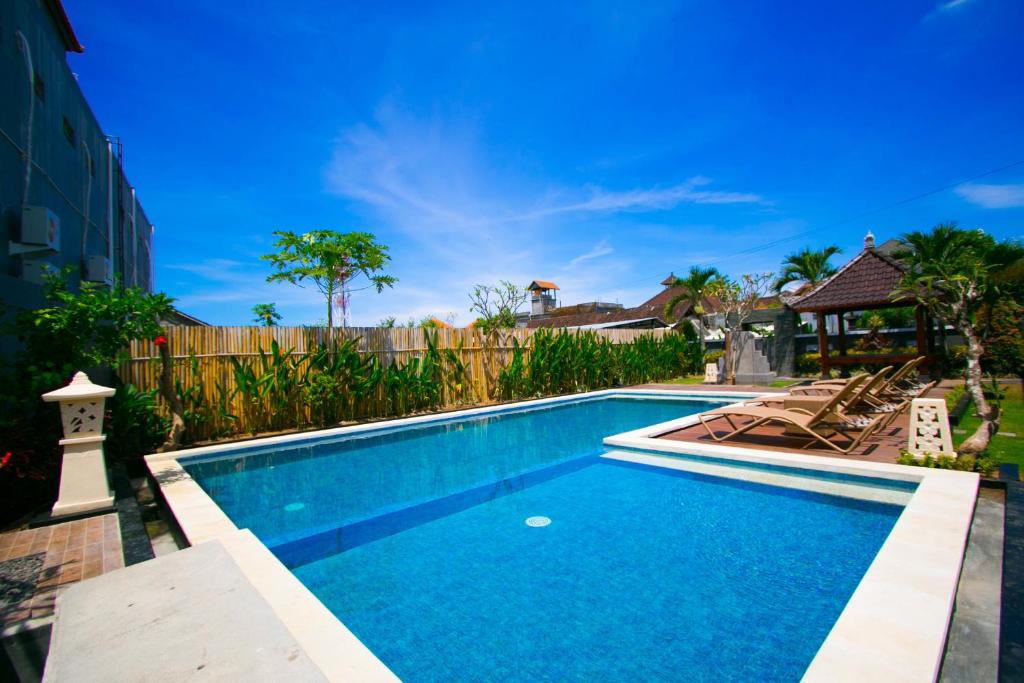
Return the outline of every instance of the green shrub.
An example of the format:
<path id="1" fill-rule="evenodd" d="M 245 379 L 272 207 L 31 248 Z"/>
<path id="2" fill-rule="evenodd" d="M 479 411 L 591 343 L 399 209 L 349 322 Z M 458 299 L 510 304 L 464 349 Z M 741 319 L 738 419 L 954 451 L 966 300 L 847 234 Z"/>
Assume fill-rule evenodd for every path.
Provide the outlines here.
<path id="1" fill-rule="evenodd" d="M 132 384 L 122 384 L 106 403 L 105 430 L 108 436 L 103 447 L 111 460 L 124 463 L 130 467 L 138 465 L 139 456 L 154 452 L 163 441 L 169 429 L 169 419 L 159 413 L 157 407 L 158 390 L 141 391 Z"/>
<path id="2" fill-rule="evenodd" d="M 947 406 L 947 410 L 951 413 L 966 391 L 964 385 L 957 385 L 946 394 L 944 398 Z"/>
<path id="3" fill-rule="evenodd" d="M 901 450 L 897 463 L 903 465 L 923 467 L 928 468 L 973 472 L 977 472 L 985 477 L 990 477 L 998 468 L 998 461 L 994 458 L 987 456 L 977 458 L 967 455 L 956 457 L 948 455 L 933 456 L 929 453 L 925 453 L 920 460 L 907 450 Z"/>
<path id="4" fill-rule="evenodd" d="M 810 376 L 819 375 L 821 371 L 821 357 L 819 353 L 805 353 L 796 355 L 794 363 L 794 369 L 797 376 Z"/>
<path id="5" fill-rule="evenodd" d="M 507 399 L 578 392 L 610 387 L 643 383 L 695 373 L 702 369 L 698 364 L 705 359 L 699 350 L 699 343 L 693 335 L 671 334 L 658 338 L 651 335 L 641 336 L 631 343 L 615 344 L 593 332 L 567 333 L 541 329 L 532 336 L 529 352 L 514 341 L 511 361 L 497 373 L 497 397 Z"/>

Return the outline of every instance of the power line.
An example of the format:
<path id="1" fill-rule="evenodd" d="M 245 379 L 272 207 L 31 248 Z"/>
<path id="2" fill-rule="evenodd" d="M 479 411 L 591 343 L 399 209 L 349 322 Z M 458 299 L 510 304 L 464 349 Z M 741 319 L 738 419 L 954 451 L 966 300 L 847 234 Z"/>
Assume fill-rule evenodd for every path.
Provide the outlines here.
<path id="1" fill-rule="evenodd" d="M 719 263 L 735 256 L 751 254 L 768 249 L 791 240 L 819 231 L 844 225 L 878 213 L 886 211 L 954 188 L 960 185 L 1019 166 L 1024 164 L 1024 158 L 1022 160 L 1001 166 L 955 182 L 909 197 L 899 200 L 883 206 L 874 208 L 849 217 L 819 226 L 751 248 L 732 253 L 710 263 Z"/>
<path id="2" fill-rule="evenodd" d="M 705 266 L 722 263 L 737 256 L 747 255 L 766 250 L 784 243 L 819 231 L 841 226 L 861 219 L 879 213 L 952 189 L 962 184 L 1005 171 L 1018 166 L 1024 165 L 1023 159 L 933 189 L 835 221 L 752 247 L 728 254 L 712 261 L 700 264 Z M 628 285 L 651 281 L 655 277 L 644 277 L 646 278 L 623 284 Z"/>

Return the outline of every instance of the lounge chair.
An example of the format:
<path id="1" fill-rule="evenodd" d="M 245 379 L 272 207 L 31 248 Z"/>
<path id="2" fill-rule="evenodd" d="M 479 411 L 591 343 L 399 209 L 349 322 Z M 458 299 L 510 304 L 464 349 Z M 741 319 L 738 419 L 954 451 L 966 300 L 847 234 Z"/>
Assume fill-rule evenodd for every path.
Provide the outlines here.
<path id="1" fill-rule="evenodd" d="M 875 392 L 886 385 L 889 374 L 892 370 L 892 366 L 886 366 L 873 375 L 861 374 L 839 383 L 816 383 L 809 386 L 797 387 L 790 389 L 789 393 L 795 395 L 833 395 L 843 390 L 856 380 L 865 382 L 858 393 L 862 396 L 870 392 Z"/>
<path id="2" fill-rule="evenodd" d="M 923 385 L 916 381 L 916 376 L 912 374 L 926 359 L 924 356 L 919 356 L 908 361 L 890 376 L 889 381 L 892 385 L 908 389 L 918 389 Z M 825 387 L 836 385 L 844 384 L 849 380 L 845 379 L 827 379 L 815 381 L 803 388 L 814 387 Z"/>
<path id="3" fill-rule="evenodd" d="M 856 448 L 880 426 L 884 416 L 869 418 L 854 418 L 844 414 L 842 406 L 860 386 L 866 375 L 851 379 L 836 395 L 822 401 L 821 406 L 813 412 L 801 409 L 782 409 L 753 404 L 728 406 L 699 414 L 698 418 L 713 440 L 720 442 L 728 441 L 761 425 L 775 423 L 791 426 L 803 436 L 811 440 L 807 445 L 817 442 L 845 455 Z M 843 447 L 818 432 L 818 428 L 825 428 L 843 434 L 850 442 Z M 733 430 L 719 438 L 709 424 L 717 419 L 725 419 Z M 733 418 L 750 418 L 751 422 L 738 427 Z M 850 431 L 860 432 L 855 438 L 848 435 Z"/>

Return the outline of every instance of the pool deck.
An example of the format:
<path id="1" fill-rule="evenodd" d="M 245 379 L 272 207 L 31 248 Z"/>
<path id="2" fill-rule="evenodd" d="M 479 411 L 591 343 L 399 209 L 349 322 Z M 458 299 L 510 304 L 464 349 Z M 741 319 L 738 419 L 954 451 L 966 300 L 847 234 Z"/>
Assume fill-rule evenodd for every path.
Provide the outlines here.
<path id="1" fill-rule="evenodd" d="M 896 463 L 901 450 L 907 447 L 909 417 L 905 414 L 896 419 L 890 426 L 869 438 L 861 445 L 848 454 L 843 454 L 812 442 L 807 439 L 785 435 L 783 427 L 774 425 L 762 426 L 723 444 L 753 450 L 775 452 L 794 452 L 803 454 L 865 462 Z M 764 387 L 710 385 L 686 385 L 650 384 L 633 387 L 637 389 L 684 390 L 688 393 L 707 392 L 712 394 L 723 391 L 765 391 Z M 717 445 L 701 424 L 697 423 L 660 436 L 661 439 L 701 445 Z M 949 388 L 940 386 L 930 392 L 927 396 L 936 398 L 944 396 Z M 723 419 L 715 429 L 716 435 L 721 436 L 727 433 L 728 425 Z M 842 445 L 842 438 L 836 442 Z"/>
<path id="2" fill-rule="evenodd" d="M 121 530 L 117 513 L 99 516 L 31 529 L 26 529 L 0 534 L 0 581 L 5 589 L 0 598 L 0 630 L 4 630 L 20 622 L 50 618 L 54 611 L 54 602 L 58 594 L 72 584 L 125 567 L 122 549 Z"/>

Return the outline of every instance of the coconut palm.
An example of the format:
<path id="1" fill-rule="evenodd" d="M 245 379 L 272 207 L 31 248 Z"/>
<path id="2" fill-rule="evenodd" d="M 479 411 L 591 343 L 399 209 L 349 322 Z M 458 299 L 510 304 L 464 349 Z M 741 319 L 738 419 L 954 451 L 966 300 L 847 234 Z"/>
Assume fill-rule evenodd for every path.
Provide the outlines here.
<path id="1" fill-rule="evenodd" d="M 702 350 L 705 345 L 702 319 L 705 312 L 703 305 L 704 300 L 713 284 L 722 279 L 721 273 L 715 267 L 708 267 L 692 266 L 686 278 L 675 278 L 669 286 L 682 288 L 682 292 L 674 296 L 665 304 L 664 312 L 665 317 L 670 318 L 679 304 L 685 301 L 690 302 L 693 312 L 697 318 L 697 330 Z"/>
<path id="2" fill-rule="evenodd" d="M 963 246 L 962 241 L 971 238 L 953 222 L 937 224 L 931 231 L 915 231 L 907 233 L 901 236 L 897 247 L 891 254 L 915 272 L 919 272 L 930 267 L 930 264 L 940 263 L 947 260 L 954 250 Z"/>
<path id="3" fill-rule="evenodd" d="M 974 455 L 984 452 L 992 434 L 998 430 L 998 413 L 987 401 L 983 391 L 981 359 L 984 352 L 988 324 L 983 313 L 1002 301 L 1012 301 L 1021 290 L 1006 275 L 1018 270 L 1024 262 L 1024 248 L 1017 242 L 999 242 L 982 231 L 964 230 L 953 224 L 939 224 L 929 232 L 916 231 L 902 235 L 897 255 L 909 266 L 895 298 L 914 298 L 934 317 L 954 326 L 967 342 L 966 363 L 966 386 L 981 422 L 976 431 L 960 445 L 959 452 Z"/>
<path id="4" fill-rule="evenodd" d="M 776 292 L 781 291 L 785 285 L 794 282 L 802 282 L 815 286 L 835 274 L 837 269 L 828 262 L 832 255 L 841 253 L 841 249 L 833 244 L 820 250 L 807 248 L 789 255 L 783 260 L 781 274 L 774 284 Z"/>

